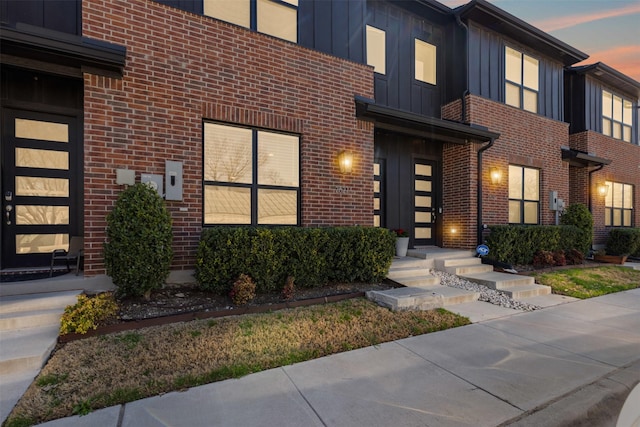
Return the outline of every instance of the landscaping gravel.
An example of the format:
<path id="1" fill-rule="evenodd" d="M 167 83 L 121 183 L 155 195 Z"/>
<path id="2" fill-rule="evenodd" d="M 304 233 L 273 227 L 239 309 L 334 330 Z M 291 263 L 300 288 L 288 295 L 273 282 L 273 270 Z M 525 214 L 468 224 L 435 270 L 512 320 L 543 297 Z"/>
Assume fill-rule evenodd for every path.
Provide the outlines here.
<path id="1" fill-rule="evenodd" d="M 431 274 L 439 277 L 441 285 L 453 287 L 472 291 L 480 293 L 479 301 L 487 302 L 496 305 L 508 308 L 526 311 L 533 311 L 543 308 L 538 306 L 510 298 L 508 295 L 479 284 L 472 282 L 455 275 L 440 271 L 432 270 Z"/>

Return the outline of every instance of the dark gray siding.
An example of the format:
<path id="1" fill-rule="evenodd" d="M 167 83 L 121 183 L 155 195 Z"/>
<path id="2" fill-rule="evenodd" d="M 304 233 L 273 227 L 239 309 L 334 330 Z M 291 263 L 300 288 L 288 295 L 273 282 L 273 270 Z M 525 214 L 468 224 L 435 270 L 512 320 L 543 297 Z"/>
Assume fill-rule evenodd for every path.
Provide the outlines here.
<path id="1" fill-rule="evenodd" d="M 550 59 L 539 54 L 532 48 L 524 47 L 482 27 L 472 24 L 469 28 L 469 89 L 471 93 L 500 102 L 504 102 L 504 49 L 506 45 L 519 50 L 539 60 L 539 81 L 538 114 L 560 121 L 564 121 L 564 104 L 563 95 L 564 91 L 563 68 L 562 63 Z"/>
<path id="2" fill-rule="evenodd" d="M 375 74 L 375 95 L 376 103 L 398 109 L 435 117 L 440 117 L 440 108 L 442 101 L 443 90 L 446 81 L 445 52 L 447 48 L 445 44 L 443 35 L 445 31 L 444 27 L 429 21 L 427 16 L 414 14 L 387 2 L 370 2 L 368 6 L 367 24 L 378 28 L 386 32 L 386 75 Z M 414 79 L 415 56 L 414 51 L 414 41 L 415 37 L 437 46 L 437 54 L 436 85 L 425 83 Z"/>
<path id="3" fill-rule="evenodd" d="M 194 13 L 199 14 L 203 14 L 203 0 L 155 0 L 159 3 L 165 4 L 165 5 L 177 8 Z"/>
<path id="4" fill-rule="evenodd" d="M 80 0 L 25 0 L 17 1 L 0 1 L 0 21 L 12 25 L 22 23 L 75 35 L 81 35 L 81 4 Z"/>

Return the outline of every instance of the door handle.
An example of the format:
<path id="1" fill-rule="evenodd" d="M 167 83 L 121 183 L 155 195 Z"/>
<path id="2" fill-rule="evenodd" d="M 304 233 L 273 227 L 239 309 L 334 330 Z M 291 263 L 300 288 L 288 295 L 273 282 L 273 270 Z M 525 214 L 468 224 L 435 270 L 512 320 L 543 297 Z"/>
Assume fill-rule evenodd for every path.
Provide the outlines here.
<path id="1" fill-rule="evenodd" d="M 13 209 L 13 206 L 8 204 L 9 205 L 5 205 L 5 213 L 6 219 L 5 221 L 7 225 L 11 225 L 11 213 Z"/>
<path id="2" fill-rule="evenodd" d="M 437 216 L 436 215 L 435 211 L 432 211 L 431 213 L 432 223 L 435 223 L 436 221 Z"/>

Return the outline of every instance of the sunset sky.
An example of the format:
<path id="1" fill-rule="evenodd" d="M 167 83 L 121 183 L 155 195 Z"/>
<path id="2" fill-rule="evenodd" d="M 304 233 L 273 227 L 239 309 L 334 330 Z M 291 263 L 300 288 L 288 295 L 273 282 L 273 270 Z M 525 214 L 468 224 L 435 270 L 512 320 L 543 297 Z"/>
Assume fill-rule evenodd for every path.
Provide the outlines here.
<path id="1" fill-rule="evenodd" d="M 640 0 L 489 0 L 489 2 L 570 45 L 590 55 L 590 57 L 580 65 L 602 62 L 640 82 Z M 453 8 L 468 2 L 464 0 L 438 0 L 444 4 Z"/>

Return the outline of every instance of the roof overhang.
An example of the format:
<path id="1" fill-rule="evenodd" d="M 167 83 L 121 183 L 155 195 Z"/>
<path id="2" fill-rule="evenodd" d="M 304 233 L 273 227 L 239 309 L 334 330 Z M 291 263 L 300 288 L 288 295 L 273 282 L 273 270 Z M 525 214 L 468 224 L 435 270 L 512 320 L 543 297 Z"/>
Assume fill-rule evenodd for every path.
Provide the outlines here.
<path id="1" fill-rule="evenodd" d="M 578 150 L 571 149 L 567 147 L 562 147 L 562 161 L 568 161 L 570 166 L 581 167 L 595 167 L 607 165 L 611 163 L 611 160 L 598 157 L 588 153 Z"/>
<path id="2" fill-rule="evenodd" d="M 126 62 L 126 47 L 85 37 L 58 32 L 24 24 L 16 24 L 15 28 L 4 25 L 0 26 L 0 51 L 2 55 L 2 63 L 62 74 L 73 75 L 81 75 L 82 71 L 113 77 L 122 77 L 123 70 Z"/>
<path id="3" fill-rule="evenodd" d="M 356 116 L 362 119 L 374 121 L 377 128 L 385 129 L 456 144 L 464 144 L 472 141 L 479 142 L 487 142 L 497 139 L 501 134 L 492 132 L 483 127 L 439 119 L 399 110 L 375 104 L 375 101 L 362 97 L 356 96 Z"/>
<path id="4" fill-rule="evenodd" d="M 560 61 L 566 66 L 572 65 L 588 58 L 587 54 L 571 46 L 499 8 L 484 0 L 474 0 L 454 10 L 462 18 L 476 22 L 492 30 L 509 37 L 523 44 Z"/>
<path id="5" fill-rule="evenodd" d="M 640 83 L 632 78 L 612 68 L 601 62 L 596 62 L 598 63 L 572 67 L 567 70 L 579 74 L 580 74 L 593 76 L 614 88 L 633 96 L 637 99 L 640 99 Z"/>

